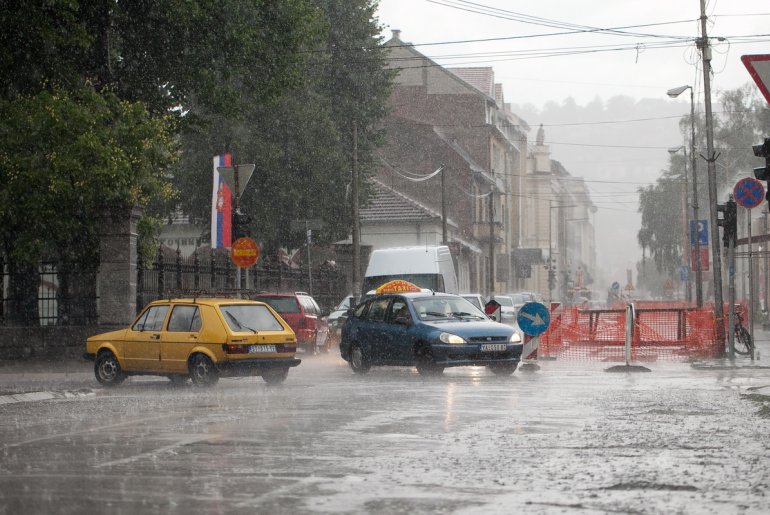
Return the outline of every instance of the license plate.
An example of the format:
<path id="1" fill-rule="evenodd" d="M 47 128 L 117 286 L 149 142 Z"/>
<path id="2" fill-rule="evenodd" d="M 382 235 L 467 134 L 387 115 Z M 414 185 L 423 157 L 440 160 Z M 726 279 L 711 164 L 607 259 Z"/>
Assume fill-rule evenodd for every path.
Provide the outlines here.
<path id="1" fill-rule="evenodd" d="M 494 344 L 481 344 L 479 349 L 483 352 L 506 351 L 507 349 L 507 344 L 499 343 Z"/>
<path id="2" fill-rule="evenodd" d="M 249 353 L 255 354 L 258 353 L 276 353 L 276 345 L 249 345 Z"/>

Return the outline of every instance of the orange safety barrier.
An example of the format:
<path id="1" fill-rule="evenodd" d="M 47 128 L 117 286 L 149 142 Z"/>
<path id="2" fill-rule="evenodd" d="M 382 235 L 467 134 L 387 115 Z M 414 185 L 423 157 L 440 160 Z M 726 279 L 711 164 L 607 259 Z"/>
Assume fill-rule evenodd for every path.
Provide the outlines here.
<path id="1" fill-rule="evenodd" d="M 651 361 L 661 359 L 699 359 L 717 357 L 724 349 L 724 343 L 716 342 L 716 329 L 713 307 L 691 308 L 681 302 L 635 302 L 635 315 L 633 336 L 631 342 L 631 359 L 635 361 Z M 541 337 L 538 354 L 540 358 L 574 359 L 608 361 L 625 361 L 626 307 L 610 309 L 583 309 L 579 307 L 557 308 L 552 314 L 550 327 Z"/>

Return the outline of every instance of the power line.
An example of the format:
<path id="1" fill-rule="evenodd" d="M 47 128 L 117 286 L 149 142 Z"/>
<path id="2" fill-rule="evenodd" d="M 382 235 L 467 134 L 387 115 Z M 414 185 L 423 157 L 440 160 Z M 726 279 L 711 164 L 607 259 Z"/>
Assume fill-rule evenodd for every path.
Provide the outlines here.
<path id="1" fill-rule="evenodd" d="M 468 12 L 490 16 L 495 18 L 519 22 L 525 24 L 529 24 L 555 28 L 566 28 L 576 30 L 580 32 L 589 32 L 604 33 L 613 35 L 630 36 L 637 37 L 641 36 L 650 37 L 670 37 L 646 33 L 633 33 L 615 28 L 603 28 L 577 24 L 533 16 L 508 10 L 492 7 L 474 2 L 462 0 L 427 0 L 428 2 Z M 674 22 L 666 22 L 657 25 L 669 24 Z"/>

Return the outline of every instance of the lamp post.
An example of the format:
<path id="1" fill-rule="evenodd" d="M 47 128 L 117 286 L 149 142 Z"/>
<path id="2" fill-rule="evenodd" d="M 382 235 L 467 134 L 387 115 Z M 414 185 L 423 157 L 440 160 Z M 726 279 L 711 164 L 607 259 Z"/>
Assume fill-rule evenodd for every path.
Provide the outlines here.
<path id="1" fill-rule="evenodd" d="M 675 98 L 688 89 L 690 90 L 691 110 L 691 145 L 690 149 L 692 184 L 692 202 L 693 218 L 697 227 L 699 223 L 699 211 L 697 181 L 695 146 L 695 127 L 694 104 L 694 92 L 692 86 L 686 85 L 667 90 L 667 95 L 672 98 Z M 702 276 L 702 270 L 700 248 L 700 241 L 697 229 L 694 240 L 695 248 L 695 261 L 694 265 L 696 276 L 695 287 L 696 285 L 696 307 L 703 307 Z M 717 230 L 712 226 L 712 232 Z"/>

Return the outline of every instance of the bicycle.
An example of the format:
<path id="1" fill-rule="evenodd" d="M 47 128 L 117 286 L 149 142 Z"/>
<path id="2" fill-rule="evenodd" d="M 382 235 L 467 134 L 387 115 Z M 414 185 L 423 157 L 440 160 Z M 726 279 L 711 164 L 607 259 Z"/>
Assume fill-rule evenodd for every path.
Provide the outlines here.
<path id="1" fill-rule="evenodd" d="M 743 325 L 743 311 L 741 305 L 736 305 L 734 311 L 735 320 L 734 327 L 734 349 L 737 354 L 744 355 L 752 354 L 754 349 L 754 343 L 750 333 Z"/>

